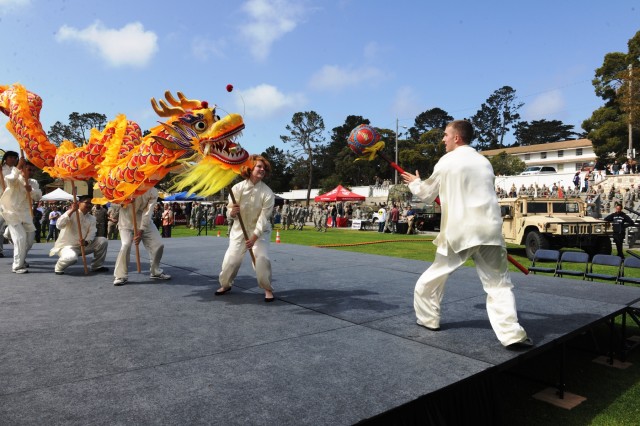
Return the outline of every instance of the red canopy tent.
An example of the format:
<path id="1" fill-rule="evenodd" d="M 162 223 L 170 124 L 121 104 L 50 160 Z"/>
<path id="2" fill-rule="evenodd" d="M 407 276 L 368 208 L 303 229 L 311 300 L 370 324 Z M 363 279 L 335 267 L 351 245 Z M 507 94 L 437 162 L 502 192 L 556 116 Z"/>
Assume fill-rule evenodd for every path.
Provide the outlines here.
<path id="1" fill-rule="evenodd" d="M 325 202 L 348 201 L 364 201 L 367 197 L 352 192 L 340 185 L 337 186 L 337 187 L 330 191 L 324 194 L 316 196 L 314 199 L 315 202 Z"/>

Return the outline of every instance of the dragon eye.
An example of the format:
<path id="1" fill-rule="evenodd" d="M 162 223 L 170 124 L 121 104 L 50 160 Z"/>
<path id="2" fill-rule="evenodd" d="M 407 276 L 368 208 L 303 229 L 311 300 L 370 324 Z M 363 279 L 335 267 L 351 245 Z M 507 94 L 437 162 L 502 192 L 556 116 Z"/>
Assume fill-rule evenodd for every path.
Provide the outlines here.
<path id="1" fill-rule="evenodd" d="M 199 122 L 194 123 L 193 127 L 197 132 L 201 132 L 205 130 L 206 130 L 207 126 L 206 122 L 202 121 L 197 121 Z"/>

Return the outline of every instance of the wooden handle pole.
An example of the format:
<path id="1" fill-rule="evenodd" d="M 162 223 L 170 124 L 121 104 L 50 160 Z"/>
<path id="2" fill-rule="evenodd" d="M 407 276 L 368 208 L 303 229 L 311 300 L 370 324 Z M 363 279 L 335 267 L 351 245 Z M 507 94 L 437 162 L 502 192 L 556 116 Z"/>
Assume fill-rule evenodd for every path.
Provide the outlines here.
<path id="1" fill-rule="evenodd" d="M 237 218 L 241 226 L 245 240 L 248 240 L 248 235 L 241 215 L 238 211 Z M 236 201 L 235 197 L 231 188 L 229 186 L 228 190 L 233 204 L 237 204 Z M 252 262 L 255 268 L 256 259 L 252 249 L 249 249 L 249 252 L 252 259 Z"/>
<path id="2" fill-rule="evenodd" d="M 80 220 L 79 211 L 76 209 L 75 213 L 78 232 L 80 249 L 82 257 L 84 268 L 85 275 L 89 274 L 84 244 L 84 241 L 82 237 L 82 229 Z M 73 200 L 74 204 L 77 203 L 77 192 L 74 180 L 71 180 Z"/>
<path id="3" fill-rule="evenodd" d="M 134 236 L 133 234 L 134 240 L 137 234 L 138 230 L 137 223 L 137 217 L 136 213 L 135 202 L 136 200 L 134 199 L 131 204 L 132 210 L 133 225 L 134 229 Z M 141 274 L 141 263 L 140 258 L 139 243 L 134 242 L 135 248 L 136 258 L 137 272 Z"/>

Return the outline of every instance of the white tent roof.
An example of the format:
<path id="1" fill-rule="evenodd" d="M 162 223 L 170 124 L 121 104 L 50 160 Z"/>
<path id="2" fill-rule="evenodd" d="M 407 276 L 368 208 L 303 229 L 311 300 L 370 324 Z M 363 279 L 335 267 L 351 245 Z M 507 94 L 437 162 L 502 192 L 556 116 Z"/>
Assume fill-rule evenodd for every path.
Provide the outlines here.
<path id="1" fill-rule="evenodd" d="M 53 191 L 44 195 L 41 199 L 41 201 L 69 201 L 73 200 L 73 195 L 68 193 L 65 191 L 59 188 L 58 188 Z"/>

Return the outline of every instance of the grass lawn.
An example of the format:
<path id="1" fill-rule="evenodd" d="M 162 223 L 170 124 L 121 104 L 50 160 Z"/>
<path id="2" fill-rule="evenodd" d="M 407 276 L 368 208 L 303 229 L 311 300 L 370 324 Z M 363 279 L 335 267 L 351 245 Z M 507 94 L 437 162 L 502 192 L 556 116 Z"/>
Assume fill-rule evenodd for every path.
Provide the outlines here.
<path id="1" fill-rule="evenodd" d="M 562 409 L 534 399 L 532 395 L 555 384 L 558 379 L 559 353 L 553 350 L 522 363 L 507 372 L 499 374 L 496 381 L 504 424 L 523 425 L 640 425 L 640 349 L 633 350 L 626 361 L 632 364 L 625 369 L 619 369 L 592 362 L 608 347 L 608 329 L 605 325 L 595 328 L 592 333 L 581 336 L 568 343 L 566 356 L 565 375 L 566 391 L 588 398 L 585 402 L 570 410 Z M 330 229 L 325 233 L 318 232 L 308 226 L 302 231 L 280 231 L 281 243 L 311 246 L 321 246 L 334 250 L 342 250 L 433 262 L 435 255 L 435 247 L 431 242 L 433 235 L 413 235 L 381 234 L 376 232 L 345 229 Z M 509 245 L 507 250 L 516 260 L 526 267 L 532 263 L 524 255 L 524 247 Z M 172 230 L 173 237 L 195 236 L 198 232 L 181 226 Z M 640 335 L 640 329 L 634 322 L 627 319 L 627 335 Z M 208 236 L 226 235 L 227 226 L 220 226 L 208 231 Z M 628 276 L 640 276 L 640 271 L 625 271 Z M 510 263 L 510 270 L 517 274 L 522 273 Z M 274 230 L 271 241 L 275 242 L 276 234 Z M 473 261 L 468 261 L 465 266 L 473 266 Z M 596 351 L 595 342 L 599 345 L 600 352 Z"/>

